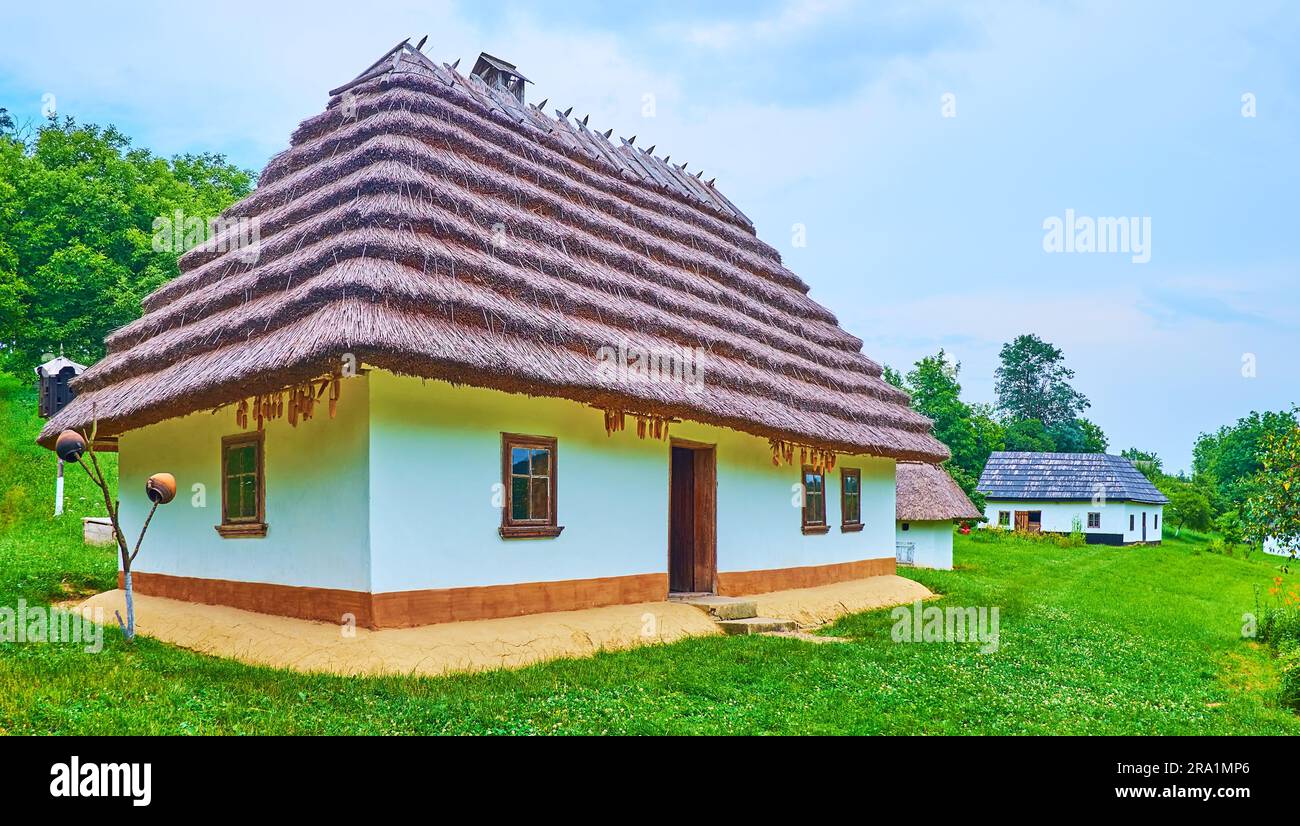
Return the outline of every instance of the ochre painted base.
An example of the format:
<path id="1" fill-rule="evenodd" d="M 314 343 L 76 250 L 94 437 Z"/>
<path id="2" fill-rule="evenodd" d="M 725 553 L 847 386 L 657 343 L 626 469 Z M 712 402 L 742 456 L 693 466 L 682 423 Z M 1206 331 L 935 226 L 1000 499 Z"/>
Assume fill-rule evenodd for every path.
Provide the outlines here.
<path id="1" fill-rule="evenodd" d="M 664 601 L 668 593 L 667 573 L 566 581 L 380 593 L 174 576 L 136 571 L 133 575 L 133 587 L 142 594 L 207 604 L 225 605 L 250 611 L 341 624 L 345 614 L 352 614 L 358 626 L 375 629 L 408 627 L 458 621 L 490 619 L 546 612 L 579 610 L 621 604 Z M 119 572 L 119 588 L 123 587 L 123 576 Z"/>
<path id="2" fill-rule="evenodd" d="M 138 593 L 191 602 L 227 606 L 255 612 L 340 624 L 345 614 L 352 614 L 357 626 L 373 628 L 372 595 L 366 592 L 215 579 L 197 578 L 142 572 L 133 572 L 133 587 Z M 124 588 L 124 575 L 118 572 L 118 588 Z"/>
<path id="3" fill-rule="evenodd" d="M 349 613 L 358 626 L 374 629 L 410 627 L 460 621 L 491 619 L 549 612 L 569 611 L 615 605 L 665 601 L 668 593 L 667 573 L 546 582 L 378 593 L 187 577 L 135 571 L 132 584 L 138 593 L 197 603 L 224 605 L 255 612 L 340 624 Z M 718 594 L 733 596 L 811 587 L 895 573 L 894 557 L 828 565 L 718 574 Z M 119 573 L 119 588 L 123 587 L 123 575 Z"/>
<path id="4" fill-rule="evenodd" d="M 852 580 L 884 575 L 893 575 L 896 571 L 896 557 L 888 557 L 825 565 L 737 572 L 718 572 L 717 594 L 724 596 L 740 596 L 814 587 Z"/>
<path id="5" fill-rule="evenodd" d="M 472 620 L 491 619 L 549 612 L 580 610 L 615 605 L 664 601 L 668 592 L 668 575 L 664 573 L 563 581 L 379 593 L 374 595 L 372 603 L 375 628 L 393 628 Z"/>

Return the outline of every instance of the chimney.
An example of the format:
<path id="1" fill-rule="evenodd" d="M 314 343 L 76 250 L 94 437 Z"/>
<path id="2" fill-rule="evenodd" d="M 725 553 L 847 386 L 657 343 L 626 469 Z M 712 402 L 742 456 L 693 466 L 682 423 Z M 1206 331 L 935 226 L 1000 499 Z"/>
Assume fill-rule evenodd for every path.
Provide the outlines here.
<path id="1" fill-rule="evenodd" d="M 480 78 L 489 88 L 501 90 L 510 94 L 522 105 L 525 101 L 525 84 L 532 82 L 518 72 L 515 65 L 483 52 L 478 58 L 470 74 Z"/>

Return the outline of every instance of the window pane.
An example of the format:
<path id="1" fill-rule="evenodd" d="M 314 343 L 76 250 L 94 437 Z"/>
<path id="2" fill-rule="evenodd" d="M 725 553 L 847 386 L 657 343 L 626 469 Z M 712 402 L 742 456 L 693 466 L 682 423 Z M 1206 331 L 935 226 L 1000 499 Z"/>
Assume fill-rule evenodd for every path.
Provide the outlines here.
<path id="1" fill-rule="evenodd" d="M 529 518 L 529 479 L 525 476 L 514 476 L 511 480 L 511 518 L 517 520 L 525 520 Z"/>
<path id="2" fill-rule="evenodd" d="M 550 451 L 546 449 L 534 449 L 531 451 L 532 459 L 532 474 L 535 476 L 549 476 L 550 472 Z"/>
<path id="3" fill-rule="evenodd" d="M 856 474 L 846 475 L 844 481 L 845 489 L 848 494 L 856 494 L 859 490 L 859 478 Z"/>
<path id="4" fill-rule="evenodd" d="M 257 468 L 257 460 L 256 462 L 257 449 L 256 445 L 249 444 L 243 448 L 243 472 L 256 472 Z"/>
<path id="5" fill-rule="evenodd" d="M 527 448 L 511 447 L 511 469 L 513 474 L 525 475 L 529 475 L 529 451 Z"/>
<path id="6" fill-rule="evenodd" d="M 804 507 L 804 518 L 806 523 L 811 524 L 820 524 L 823 520 L 824 504 L 823 499 L 820 493 L 815 492 L 810 488 L 805 490 Z"/>
<path id="7" fill-rule="evenodd" d="M 531 482 L 531 509 L 532 519 L 549 519 L 549 479 L 543 478 L 533 478 Z"/>
<path id="8" fill-rule="evenodd" d="M 228 475 L 241 473 L 243 470 L 243 451 L 238 447 L 232 447 L 227 449 L 227 454 L 226 471 Z"/>
<path id="9" fill-rule="evenodd" d="M 819 493 L 822 489 L 822 478 L 821 474 L 814 472 L 805 472 L 805 488 L 808 493 Z"/>
<path id="10" fill-rule="evenodd" d="M 256 490 L 256 477 L 253 475 L 246 475 L 241 478 L 241 509 L 239 515 L 246 518 L 252 517 L 256 517 L 256 503 L 257 499 Z"/>
<path id="11" fill-rule="evenodd" d="M 860 521 L 860 500 L 857 493 L 846 495 L 845 502 L 845 521 L 853 523 Z"/>
<path id="12" fill-rule="evenodd" d="M 239 516 L 240 504 L 240 494 L 239 477 L 230 477 L 226 480 L 225 491 L 225 504 L 227 517 Z"/>

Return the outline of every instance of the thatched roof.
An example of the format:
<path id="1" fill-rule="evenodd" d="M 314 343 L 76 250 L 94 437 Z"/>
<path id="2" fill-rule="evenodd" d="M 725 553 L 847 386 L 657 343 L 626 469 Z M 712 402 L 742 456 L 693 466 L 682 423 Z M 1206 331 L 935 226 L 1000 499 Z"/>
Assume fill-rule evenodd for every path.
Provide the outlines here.
<path id="1" fill-rule="evenodd" d="M 556 118 L 402 44 L 332 96 L 326 111 L 301 123 L 287 150 L 271 159 L 252 194 L 226 211 L 224 219 L 258 218 L 262 243 L 256 261 L 241 260 L 238 251 L 191 250 L 181 257 L 181 275 L 144 299 L 145 315 L 108 336 L 108 354 L 77 380 L 78 398 L 46 426 L 40 440 L 48 445 L 63 427 L 84 428 L 96 417 L 103 436 L 270 392 L 338 370 L 343 353 L 384 370 L 516 392 L 566 398 L 606 409 L 689 419 L 825 449 L 931 460 L 948 456 L 926 419 L 908 408 L 908 396 L 882 380 L 880 366 L 860 353 L 861 341 L 840 328 L 833 313 L 807 297 L 808 286 L 782 265 L 779 253 L 756 237 L 751 222 L 711 184 L 626 140 L 609 138 L 558 112 Z M 623 345 L 646 350 L 704 347 L 704 386 L 621 381 L 596 372 L 598 349 Z"/>
<path id="2" fill-rule="evenodd" d="M 896 519 L 900 521 L 932 521 L 962 519 L 980 519 L 983 515 L 942 467 L 930 463 L 916 462 L 899 462 L 896 467 L 896 482 L 897 492 Z"/>
<path id="3" fill-rule="evenodd" d="M 1154 504 L 1165 504 L 1170 502 L 1128 458 L 1108 454 L 1025 452 L 1000 451 L 992 453 L 976 488 L 990 499 L 1005 500 L 1087 501 L 1099 497 L 1112 501 L 1130 501 Z"/>

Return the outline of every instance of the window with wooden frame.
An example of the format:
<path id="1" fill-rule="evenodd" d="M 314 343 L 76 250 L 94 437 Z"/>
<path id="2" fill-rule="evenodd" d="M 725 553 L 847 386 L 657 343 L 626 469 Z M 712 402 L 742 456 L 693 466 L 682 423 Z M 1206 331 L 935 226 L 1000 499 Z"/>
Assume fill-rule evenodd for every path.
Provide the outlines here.
<path id="1" fill-rule="evenodd" d="M 861 474 L 859 469 L 849 468 L 841 468 L 841 532 L 853 532 L 860 531 L 864 528 L 861 519 Z"/>
<path id="2" fill-rule="evenodd" d="M 1101 526 L 1101 516 L 1100 512 L 1089 512 L 1087 515 L 1087 527 L 1090 529 L 1099 529 Z"/>
<path id="3" fill-rule="evenodd" d="M 1011 511 L 998 511 L 998 525 L 1001 527 L 1010 527 L 1011 523 Z"/>
<path id="4" fill-rule="evenodd" d="M 802 474 L 803 497 L 802 520 L 802 531 L 806 534 L 823 534 L 827 532 L 824 475 L 820 470 L 804 466 Z"/>
<path id="5" fill-rule="evenodd" d="M 557 444 L 556 438 L 511 434 L 502 434 L 502 469 L 504 496 L 500 534 L 503 538 L 533 538 L 558 536 L 564 528 L 557 525 Z"/>
<path id="6" fill-rule="evenodd" d="M 219 534 L 226 538 L 261 537 L 267 534 L 265 514 L 264 432 L 258 432 L 228 436 L 222 438 L 221 457 L 221 479 L 222 501 L 221 524 L 215 527 Z"/>
<path id="7" fill-rule="evenodd" d="M 1129 527 L 1129 531 L 1131 532 L 1135 531 L 1135 516 L 1132 514 L 1130 514 Z"/>

